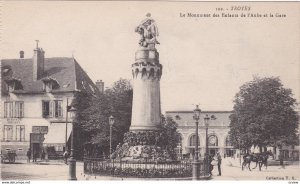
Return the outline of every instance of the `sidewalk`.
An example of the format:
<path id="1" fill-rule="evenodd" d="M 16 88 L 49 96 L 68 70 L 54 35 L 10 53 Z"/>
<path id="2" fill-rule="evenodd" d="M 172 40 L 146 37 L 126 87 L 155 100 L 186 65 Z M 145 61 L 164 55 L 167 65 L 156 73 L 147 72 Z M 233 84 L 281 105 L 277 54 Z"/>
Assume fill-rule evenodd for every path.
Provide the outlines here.
<path id="1" fill-rule="evenodd" d="M 47 165 L 65 165 L 64 161 L 62 160 L 37 160 L 37 162 L 32 162 L 34 161 L 30 160 L 30 163 L 27 162 L 27 160 L 16 160 L 15 163 L 9 163 L 11 164 L 32 164 Z"/>
<path id="2" fill-rule="evenodd" d="M 241 159 L 241 164 L 239 158 L 234 159 L 229 157 L 228 157 L 226 158 L 225 158 L 222 160 L 224 165 L 232 167 L 239 167 L 240 169 L 242 161 Z"/>

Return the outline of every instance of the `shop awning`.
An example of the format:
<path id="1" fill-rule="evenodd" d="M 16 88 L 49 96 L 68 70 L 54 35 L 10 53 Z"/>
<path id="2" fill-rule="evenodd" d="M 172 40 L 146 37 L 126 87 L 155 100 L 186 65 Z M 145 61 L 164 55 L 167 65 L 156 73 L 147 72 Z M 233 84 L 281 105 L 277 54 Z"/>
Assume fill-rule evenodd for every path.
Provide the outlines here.
<path id="1" fill-rule="evenodd" d="M 66 129 L 66 123 L 51 123 L 50 127 L 49 125 L 48 133 L 43 137 L 45 137 L 44 144 L 60 144 L 65 143 Z M 72 123 L 68 123 L 67 128 L 67 139 L 69 139 L 72 129 Z"/>

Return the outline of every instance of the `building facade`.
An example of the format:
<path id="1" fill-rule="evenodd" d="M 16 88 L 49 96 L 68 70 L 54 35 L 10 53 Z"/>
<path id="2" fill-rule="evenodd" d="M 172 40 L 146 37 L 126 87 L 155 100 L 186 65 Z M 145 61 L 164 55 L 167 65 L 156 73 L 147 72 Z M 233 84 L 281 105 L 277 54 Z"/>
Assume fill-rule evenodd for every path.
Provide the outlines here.
<path id="1" fill-rule="evenodd" d="M 199 121 L 199 146 L 198 144 L 200 157 L 203 157 L 205 153 L 206 139 L 206 130 L 204 122 L 204 118 L 207 114 L 210 119 L 209 122 L 208 135 L 208 139 L 209 153 L 215 155 L 218 151 L 222 155 L 229 156 L 233 156 L 237 154 L 238 150 L 234 149 L 230 142 L 228 134 L 230 121 L 229 118 L 231 111 L 205 111 L 201 113 Z M 171 117 L 178 125 L 178 130 L 182 138 L 181 143 L 179 146 L 183 155 L 189 155 L 191 158 L 194 154 L 195 150 L 196 137 L 195 132 L 196 126 L 195 121 L 192 116 L 194 115 L 193 111 L 167 111 L 166 114 L 167 117 Z"/>
<path id="2" fill-rule="evenodd" d="M 228 156 L 232 157 L 239 157 L 240 153 L 240 148 L 237 149 L 232 146 L 229 137 L 229 129 L 230 121 L 229 117 L 232 111 L 202 111 L 199 122 L 199 146 L 199 156 L 204 156 L 205 152 L 206 140 L 206 130 L 204 122 L 204 118 L 207 114 L 210 119 L 209 121 L 208 132 L 208 145 L 210 154 L 214 154 L 219 151 L 224 157 Z M 194 111 L 166 111 L 166 117 L 170 117 L 177 123 L 178 127 L 178 131 L 181 135 L 182 139 L 180 145 L 178 146 L 178 150 L 181 154 L 190 156 L 192 158 L 194 154 L 195 150 L 196 137 L 195 132 L 196 126 L 194 118 L 193 120 Z M 267 147 L 267 150 L 271 150 L 274 155 L 274 159 L 278 159 L 281 152 L 285 160 L 299 160 L 299 152 L 300 148 L 297 144 L 296 146 L 282 146 L 281 148 Z M 254 153 L 258 153 L 260 148 L 256 147 L 252 147 L 250 151 Z M 299 123 L 300 126 L 300 120 Z M 299 133 L 299 127 L 298 130 Z"/>
<path id="3" fill-rule="evenodd" d="M 32 156 L 34 153 L 40 157 L 42 150 L 50 154 L 60 154 L 65 150 L 66 142 L 68 142 L 71 133 L 73 116 L 67 110 L 67 105 L 71 104 L 74 97 L 75 93 L 86 92 L 97 95 L 101 92 L 81 67 L 74 58 L 59 57 L 51 58 L 44 58 L 45 52 L 37 44 L 32 58 L 24 59 L 24 52 L 20 52 L 20 58 L 16 59 L 5 59 L 1 60 L 1 110 L 0 118 L 1 122 L 0 128 L 1 148 L 1 153 L 4 154 L 8 151 L 16 151 L 17 159 L 21 159 L 26 157 L 26 153 L 30 148 Z"/>

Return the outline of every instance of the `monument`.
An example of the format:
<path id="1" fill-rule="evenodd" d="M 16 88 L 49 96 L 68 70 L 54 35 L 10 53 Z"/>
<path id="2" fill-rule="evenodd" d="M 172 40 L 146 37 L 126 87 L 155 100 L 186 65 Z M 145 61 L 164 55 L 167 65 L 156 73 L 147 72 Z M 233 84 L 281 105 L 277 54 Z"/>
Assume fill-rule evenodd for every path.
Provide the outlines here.
<path id="1" fill-rule="evenodd" d="M 135 61 L 132 65 L 133 85 L 133 93 L 132 116 L 130 131 L 124 135 L 124 143 L 121 147 L 120 143 L 111 157 L 115 158 L 119 158 L 123 160 L 145 160 L 145 159 L 161 160 L 165 161 L 170 159 L 168 151 L 160 148 L 159 144 L 161 137 L 158 130 L 158 127 L 161 122 L 160 93 L 160 81 L 162 73 L 162 66 L 159 62 L 159 54 L 155 47 L 159 43 L 157 39 L 158 33 L 158 29 L 154 20 L 150 18 L 151 14 L 147 14 L 145 19 L 136 27 L 135 31 L 140 35 L 140 39 L 138 43 L 139 47 L 135 54 Z"/>
<path id="2" fill-rule="evenodd" d="M 133 97 L 132 118 L 130 130 L 133 131 L 156 130 L 158 125 L 161 120 L 160 97 L 160 80 L 162 73 L 162 66 L 159 62 L 159 54 L 156 49 L 155 45 L 160 43 L 157 40 L 158 33 L 158 29 L 156 25 L 154 20 L 150 18 L 150 14 L 147 14 L 147 18 L 141 22 L 141 24 L 136 27 L 135 31 L 140 34 L 139 48 L 135 54 L 135 62 L 132 66 L 133 84 Z"/>

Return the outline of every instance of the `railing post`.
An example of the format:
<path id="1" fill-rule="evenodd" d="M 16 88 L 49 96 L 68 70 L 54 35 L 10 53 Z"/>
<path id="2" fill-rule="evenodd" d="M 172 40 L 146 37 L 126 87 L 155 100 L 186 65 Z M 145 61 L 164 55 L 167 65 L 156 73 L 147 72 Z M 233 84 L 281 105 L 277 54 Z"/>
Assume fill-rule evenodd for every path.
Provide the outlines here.
<path id="1" fill-rule="evenodd" d="M 113 161 L 113 165 L 112 170 L 113 174 L 112 174 L 114 177 L 114 158 Z"/>

